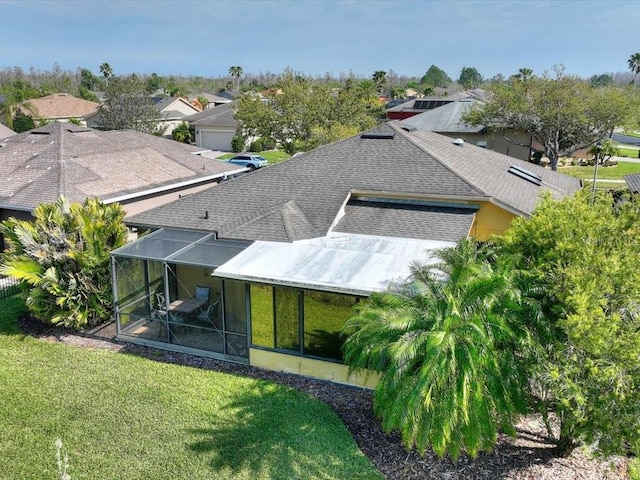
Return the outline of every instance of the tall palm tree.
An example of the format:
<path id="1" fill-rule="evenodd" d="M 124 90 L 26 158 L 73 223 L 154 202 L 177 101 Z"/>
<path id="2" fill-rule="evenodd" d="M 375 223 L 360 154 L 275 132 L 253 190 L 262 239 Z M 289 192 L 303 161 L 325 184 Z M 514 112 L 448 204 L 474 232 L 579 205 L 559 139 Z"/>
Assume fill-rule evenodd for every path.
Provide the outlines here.
<path id="1" fill-rule="evenodd" d="M 236 90 L 239 90 L 240 81 L 240 77 L 243 73 L 243 70 L 241 66 L 231 66 L 229 69 L 229 75 L 235 78 L 236 80 Z"/>
<path id="2" fill-rule="evenodd" d="M 372 80 L 373 80 L 377 88 L 377 90 L 379 94 L 383 93 L 387 77 L 387 73 L 384 71 L 375 71 L 372 76 Z"/>
<path id="3" fill-rule="evenodd" d="M 515 434 L 513 426 L 517 415 L 526 410 L 527 375 L 524 361 L 530 336 L 523 320 L 528 304 L 518 286 L 518 276 L 509 263 L 499 260 L 489 261 L 471 241 L 464 241 L 457 247 L 441 252 L 442 262 L 435 266 L 414 268 L 414 282 L 402 293 L 375 294 L 360 306 L 356 315 L 346 323 L 345 332 L 348 336 L 344 346 L 344 360 L 353 369 L 367 369 L 380 372 L 381 378 L 374 395 L 374 408 L 386 431 L 399 431 L 407 448 L 415 447 L 423 455 L 429 446 L 438 454 L 457 458 L 463 450 L 475 457 L 481 450 L 490 449 L 496 442 L 499 431 Z"/>
<path id="4" fill-rule="evenodd" d="M 628 66 L 630 70 L 634 75 L 634 86 L 637 86 L 637 78 L 640 73 L 640 52 L 631 55 L 628 60 Z"/>
<path id="5" fill-rule="evenodd" d="M 110 64 L 105 62 L 101 64 L 99 68 L 101 73 L 105 78 L 107 86 L 108 86 L 108 81 L 109 77 L 113 76 L 113 70 Z"/>

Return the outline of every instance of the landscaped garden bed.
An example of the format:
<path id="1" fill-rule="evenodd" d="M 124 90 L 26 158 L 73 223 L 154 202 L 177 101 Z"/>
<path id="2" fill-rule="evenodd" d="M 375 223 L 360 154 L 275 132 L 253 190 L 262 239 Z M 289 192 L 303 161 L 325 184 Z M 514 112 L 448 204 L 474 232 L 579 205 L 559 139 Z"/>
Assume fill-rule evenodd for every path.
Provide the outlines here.
<path id="1" fill-rule="evenodd" d="M 115 341 L 115 327 L 110 323 L 82 334 L 67 330 L 42 326 L 26 317 L 20 320 L 20 329 L 29 336 L 72 346 L 49 346 L 23 338 L 19 331 L 11 329 L 11 319 L 6 317 L 0 333 L 0 343 L 11 342 L 12 348 L 1 348 L 0 363 L 16 361 L 33 365 L 39 373 L 54 372 L 60 396 L 66 391 L 80 410 L 69 413 L 67 405 L 56 405 L 57 419 L 35 414 L 27 422 L 31 430 L 46 428 L 51 437 L 51 449 L 56 435 L 64 436 L 69 453 L 73 479 L 98 478 L 82 471 L 81 457 L 103 471 L 113 472 L 111 478 L 207 478 L 219 474 L 242 478 L 376 478 L 376 474 L 339 433 L 340 428 L 304 397 L 292 393 L 291 402 L 277 403 L 290 394 L 277 385 L 290 387 L 318 398 L 330 406 L 351 433 L 360 449 L 388 480 L 433 479 L 626 479 L 626 460 L 618 457 L 602 460 L 593 459 L 583 450 L 577 450 L 567 458 L 556 457 L 541 422 L 535 417 L 527 417 L 519 424 L 517 439 L 501 438 L 493 453 L 481 454 L 475 461 L 463 456 L 457 463 L 428 454 L 423 458 L 415 452 L 406 452 L 396 435 L 384 434 L 372 412 L 372 395 L 370 391 L 287 374 L 262 370 L 247 366 Z M 115 382 L 120 395 L 149 399 L 149 404 L 136 405 L 141 413 L 138 425 L 127 425 L 126 419 L 137 418 L 126 411 L 114 416 L 120 403 L 112 398 L 113 391 L 107 387 Z M 76 397 L 96 394 L 96 385 L 83 387 L 83 382 L 72 378 L 83 375 L 86 368 L 100 370 L 102 382 L 95 379 L 86 382 L 103 384 L 104 398 L 95 398 L 97 406 Z M 10 442 L 12 462 L 22 458 L 27 466 L 35 457 L 49 465 L 48 452 L 33 452 L 25 443 L 19 451 L 13 438 Z M 75 444 L 76 439 L 65 434 L 68 425 L 59 421 L 65 417 L 82 424 L 87 433 L 86 444 Z M 143 443 L 130 452 L 118 433 L 124 429 Z M 165 408 L 176 415 L 183 437 L 176 436 L 163 413 Z M 15 423 L 0 424 L 3 439 L 17 435 Z M 290 429 L 289 423 L 304 428 L 304 433 L 289 443 Z M 300 424 L 297 410 L 305 411 L 312 405 L 312 416 Z M 159 470 L 148 471 L 150 460 L 164 458 Z M 225 386 L 239 381 L 249 393 L 241 393 Z M 330 443 L 340 444 L 341 454 L 327 454 Z M 193 416 L 205 413 L 201 427 L 193 428 Z M 273 431 L 258 435 L 254 430 L 266 429 L 273 421 L 279 426 Z M 228 423 L 223 405 L 240 421 Z M 123 368 L 130 376 L 121 377 L 112 368 Z M 105 354 L 104 350 L 129 354 L 134 357 Z M 91 440 L 96 434 L 105 441 L 97 445 Z M 167 363 L 189 367 L 175 370 Z M 320 446 L 318 432 L 327 437 Z M 25 377 L 31 367 L 23 366 Z M 37 390 L 41 386 L 36 383 L 30 387 Z M 107 426 L 116 421 L 123 425 Z M 68 379 L 59 372 L 68 372 Z"/>

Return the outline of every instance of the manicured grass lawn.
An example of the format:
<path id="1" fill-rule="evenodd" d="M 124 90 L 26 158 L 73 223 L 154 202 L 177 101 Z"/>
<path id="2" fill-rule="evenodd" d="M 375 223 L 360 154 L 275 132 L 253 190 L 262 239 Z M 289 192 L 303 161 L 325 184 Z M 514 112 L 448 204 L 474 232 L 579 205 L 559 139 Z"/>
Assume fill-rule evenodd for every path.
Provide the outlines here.
<path id="1" fill-rule="evenodd" d="M 621 134 L 628 136 L 636 137 L 640 138 L 640 132 L 634 131 L 625 131 Z"/>
<path id="2" fill-rule="evenodd" d="M 359 450 L 344 426 L 325 404 L 299 392 L 276 384 L 209 371 L 156 362 L 135 356 L 41 341 L 21 334 L 15 321 L 25 311 L 20 299 L 0 300 L 0 389 L 0 479 L 56 479 L 55 440 L 60 437 L 69 455 L 70 473 L 73 479 L 274 479 L 379 479 L 383 478 Z"/>
<path id="3" fill-rule="evenodd" d="M 628 174 L 640 172 L 640 163 L 622 162 L 618 162 L 617 166 L 605 167 L 599 166 L 597 175 L 598 179 L 615 180 L 623 180 L 623 176 Z M 583 179 L 593 178 L 594 172 L 594 166 L 570 166 L 568 167 L 560 167 L 557 171 Z"/>
<path id="4" fill-rule="evenodd" d="M 263 156 L 267 160 L 269 165 L 272 165 L 280 163 L 290 158 L 291 156 L 285 152 L 278 150 L 270 150 L 266 151 L 260 152 L 258 153 Z M 216 157 L 221 160 L 227 159 L 232 157 L 236 154 L 231 153 L 226 154 Z"/>
<path id="5" fill-rule="evenodd" d="M 638 149 L 622 147 L 618 147 L 620 152 L 620 157 L 638 158 Z"/>

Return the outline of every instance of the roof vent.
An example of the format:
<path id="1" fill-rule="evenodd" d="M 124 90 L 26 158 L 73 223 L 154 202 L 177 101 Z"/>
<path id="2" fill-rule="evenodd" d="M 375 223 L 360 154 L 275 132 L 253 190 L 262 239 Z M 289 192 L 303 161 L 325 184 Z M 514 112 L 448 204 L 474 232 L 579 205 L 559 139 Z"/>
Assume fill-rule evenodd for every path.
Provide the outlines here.
<path id="1" fill-rule="evenodd" d="M 417 130 L 417 127 L 413 125 L 407 124 L 406 124 L 400 128 L 408 132 L 413 132 Z"/>
<path id="2" fill-rule="evenodd" d="M 371 132 L 367 133 L 363 133 L 360 137 L 362 139 L 393 139 L 395 135 L 395 133 L 393 132 L 385 133 L 377 132 Z"/>
<path id="3" fill-rule="evenodd" d="M 464 146 L 465 143 L 463 139 L 459 138 L 456 138 L 453 142 L 454 145 L 460 146 Z"/>
<path id="4" fill-rule="evenodd" d="M 524 168 L 520 167 L 516 165 L 509 166 L 508 172 L 538 186 L 542 185 L 542 177 Z"/>

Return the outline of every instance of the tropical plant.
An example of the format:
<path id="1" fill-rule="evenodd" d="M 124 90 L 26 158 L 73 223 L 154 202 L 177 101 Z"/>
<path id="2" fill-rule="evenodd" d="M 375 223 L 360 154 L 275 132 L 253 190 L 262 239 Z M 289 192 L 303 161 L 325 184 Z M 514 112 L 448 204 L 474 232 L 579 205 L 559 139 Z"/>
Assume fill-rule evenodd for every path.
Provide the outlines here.
<path id="1" fill-rule="evenodd" d="M 109 83 L 109 78 L 113 76 L 113 70 L 109 63 L 104 62 L 106 63 L 102 63 L 99 67 L 100 72 L 101 72 L 105 79 L 105 80 L 107 87 Z"/>
<path id="2" fill-rule="evenodd" d="M 81 203 L 71 203 L 64 197 L 60 197 L 55 203 L 41 204 L 33 212 L 35 221 L 27 221 L 10 218 L 0 224 L 0 230 L 9 248 L 1 255 L 0 274 L 16 277 L 25 285 L 26 304 L 33 316 L 45 323 L 59 324 L 74 328 L 96 325 L 108 319 L 112 313 L 113 301 L 110 268 L 110 252 L 126 242 L 127 230 L 123 222 L 124 210 L 117 204 L 106 205 L 93 197 Z"/>
<path id="3" fill-rule="evenodd" d="M 235 89 L 239 91 L 240 85 L 240 78 L 243 74 L 243 70 L 241 66 L 231 66 L 229 69 L 229 75 L 235 78 L 236 84 Z"/>
<path id="4" fill-rule="evenodd" d="M 372 79 L 375 84 L 377 89 L 377 93 L 380 94 L 384 93 L 385 86 L 387 81 L 387 72 L 383 71 L 375 71 L 372 76 Z"/>
<path id="5" fill-rule="evenodd" d="M 172 132 L 172 138 L 179 142 L 190 144 L 195 140 L 193 131 L 190 128 L 188 122 L 182 121 Z"/>
<path id="6" fill-rule="evenodd" d="M 25 116 L 28 112 L 29 116 L 38 117 L 38 108 L 27 99 L 37 96 L 37 92 L 29 86 L 25 86 L 22 82 L 13 82 L 15 83 L 5 89 L 3 102 L 0 105 L 0 116 L 4 118 L 4 123 L 9 129 L 14 129 L 14 124 L 16 117 L 20 115 Z"/>
<path id="7" fill-rule="evenodd" d="M 627 61 L 629 69 L 634 75 L 634 86 L 637 86 L 637 78 L 640 73 L 640 52 L 631 55 Z"/>
<path id="8" fill-rule="evenodd" d="M 509 261 L 492 262 L 472 241 L 464 240 L 457 247 L 440 251 L 441 262 L 435 265 L 413 267 L 413 282 L 399 293 L 374 294 L 357 308 L 357 315 L 346 322 L 344 333 L 348 335 L 344 346 L 344 359 L 351 369 L 369 369 L 380 373 L 381 377 L 374 394 L 374 408 L 386 431 L 399 431 L 406 448 L 415 448 L 423 455 L 430 446 L 440 456 L 447 454 L 456 459 L 464 450 L 474 458 L 481 450 L 490 450 L 497 440 L 499 431 L 515 434 L 513 425 L 518 414 L 527 411 L 527 357 L 530 336 L 525 318 L 536 319 L 535 310 L 527 301 L 519 285 L 518 274 Z"/>

